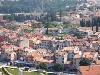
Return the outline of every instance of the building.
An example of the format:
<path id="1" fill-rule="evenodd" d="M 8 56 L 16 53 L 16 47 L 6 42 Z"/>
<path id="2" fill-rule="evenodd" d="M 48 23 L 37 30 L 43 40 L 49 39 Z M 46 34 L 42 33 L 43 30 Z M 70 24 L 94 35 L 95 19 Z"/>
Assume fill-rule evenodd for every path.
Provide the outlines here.
<path id="1" fill-rule="evenodd" d="M 80 35 L 81 33 L 83 37 L 87 37 L 93 34 L 93 31 L 89 29 L 78 28 L 78 30 L 80 33 Z"/>
<path id="2" fill-rule="evenodd" d="M 63 47 L 62 51 L 66 51 L 68 53 L 68 57 L 67 57 L 69 61 L 73 60 L 73 58 L 75 54 L 79 54 L 80 50 L 79 52 L 79 47 L 77 46 L 71 46 L 67 47 Z"/>
<path id="3" fill-rule="evenodd" d="M 100 75 L 100 70 L 99 72 L 100 68 L 100 65 L 92 65 L 88 66 L 79 66 L 78 70 L 78 74 L 76 75 Z"/>
<path id="4" fill-rule="evenodd" d="M 79 67 L 79 63 L 82 57 L 80 56 L 82 55 L 77 54 L 75 56 L 74 54 L 73 63 L 73 69 L 77 69 Z"/>
<path id="5" fill-rule="evenodd" d="M 54 62 L 61 64 L 63 67 L 64 65 L 67 60 L 68 53 L 66 51 L 56 50 L 55 55 L 55 59 L 56 61 Z"/>
<path id="6" fill-rule="evenodd" d="M 88 58 L 88 59 L 93 61 L 97 59 L 98 53 L 96 52 L 84 52 L 82 57 L 84 58 Z"/>

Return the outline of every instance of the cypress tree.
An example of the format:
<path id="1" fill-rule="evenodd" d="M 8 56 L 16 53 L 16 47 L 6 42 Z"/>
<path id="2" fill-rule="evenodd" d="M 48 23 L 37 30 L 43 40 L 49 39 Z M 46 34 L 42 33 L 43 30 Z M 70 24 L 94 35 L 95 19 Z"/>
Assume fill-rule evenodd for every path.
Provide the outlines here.
<path id="1" fill-rule="evenodd" d="M 48 31 L 49 21 L 49 16 L 47 12 L 47 22 L 46 29 L 47 27 L 46 34 L 47 35 L 48 35 Z"/>
<path id="2" fill-rule="evenodd" d="M 93 32 L 94 22 L 93 17 L 92 19 L 92 24 L 91 22 L 92 30 Z"/>

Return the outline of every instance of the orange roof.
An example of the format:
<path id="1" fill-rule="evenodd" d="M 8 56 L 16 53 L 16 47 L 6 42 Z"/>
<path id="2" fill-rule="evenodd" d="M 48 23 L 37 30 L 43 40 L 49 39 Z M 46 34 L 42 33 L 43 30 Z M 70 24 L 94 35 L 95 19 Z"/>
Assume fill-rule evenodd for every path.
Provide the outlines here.
<path id="1" fill-rule="evenodd" d="M 11 45 L 4 45 L 0 47 L 3 49 L 7 48 Z"/>
<path id="2" fill-rule="evenodd" d="M 61 56 L 65 55 L 66 52 L 65 51 L 57 50 L 56 51 L 56 55 L 61 55 Z"/>
<path id="3" fill-rule="evenodd" d="M 47 63 L 53 63 L 55 61 L 53 60 L 49 60 L 41 58 L 39 59 L 34 59 L 37 61 Z"/>
<path id="4" fill-rule="evenodd" d="M 92 43 L 99 43 L 99 41 L 92 41 Z"/>
<path id="5" fill-rule="evenodd" d="M 34 52 L 32 52 L 32 54 L 35 60 L 37 57 L 39 57 L 38 53 Z"/>
<path id="6" fill-rule="evenodd" d="M 74 48 L 77 48 L 77 46 L 70 46 L 68 47 L 63 47 L 63 50 L 62 51 L 74 50 L 76 49 Z M 76 51 L 80 51 L 78 50 L 76 50 Z"/>
<path id="7" fill-rule="evenodd" d="M 70 64 L 72 62 L 70 61 L 65 61 L 64 64 Z"/>
<path id="8" fill-rule="evenodd" d="M 81 55 L 78 54 L 74 55 L 74 59 L 80 58 L 80 56 Z"/>
<path id="9" fill-rule="evenodd" d="M 100 75 L 100 65 L 93 65 L 89 66 L 81 66 L 79 67 L 79 71 L 80 71 L 82 75 Z"/>
<path id="10" fill-rule="evenodd" d="M 100 32 L 96 32 L 95 35 L 99 35 L 100 33 Z"/>
<path id="11" fill-rule="evenodd" d="M 93 58 L 95 53 L 93 52 L 84 52 L 83 57 L 86 58 Z"/>
<path id="12" fill-rule="evenodd" d="M 92 30 L 86 29 L 79 29 L 80 32 L 90 32 Z"/>
<path id="13" fill-rule="evenodd" d="M 54 37 L 44 36 L 43 36 L 42 40 L 52 40 L 53 38 Z"/>
<path id="14" fill-rule="evenodd" d="M 19 49 L 24 49 L 26 47 L 24 46 L 20 46 Z"/>
<path id="15" fill-rule="evenodd" d="M 15 46 L 14 51 L 17 51 L 19 48 L 20 47 L 16 47 Z"/>
<path id="16" fill-rule="evenodd" d="M 97 65 L 100 65 L 100 60 L 97 59 L 96 62 Z"/>

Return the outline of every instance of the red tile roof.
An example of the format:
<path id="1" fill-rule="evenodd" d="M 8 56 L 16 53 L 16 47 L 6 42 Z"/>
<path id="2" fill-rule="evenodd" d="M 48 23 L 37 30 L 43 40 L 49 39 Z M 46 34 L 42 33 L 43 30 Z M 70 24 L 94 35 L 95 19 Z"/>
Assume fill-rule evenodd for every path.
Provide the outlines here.
<path id="1" fill-rule="evenodd" d="M 93 65 L 89 66 L 81 66 L 80 65 L 79 70 L 82 74 L 83 75 L 100 75 L 100 65 Z"/>

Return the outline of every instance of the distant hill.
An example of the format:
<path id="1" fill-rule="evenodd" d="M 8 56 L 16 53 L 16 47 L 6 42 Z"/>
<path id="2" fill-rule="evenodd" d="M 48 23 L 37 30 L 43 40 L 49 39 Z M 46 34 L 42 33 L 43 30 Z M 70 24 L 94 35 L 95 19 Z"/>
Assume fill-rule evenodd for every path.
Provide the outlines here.
<path id="1" fill-rule="evenodd" d="M 25 12 L 29 12 L 27 13 L 31 12 L 36 11 L 41 11 L 42 7 L 42 0 L 2 0 L 0 4 L 0 13 L 10 13 Z M 44 11 L 50 11 L 52 9 L 56 11 L 59 11 L 61 9 L 62 10 L 66 10 L 66 6 L 71 6 L 72 9 L 75 9 L 75 5 L 77 4 L 77 0 L 43 0 L 43 3 Z"/>

